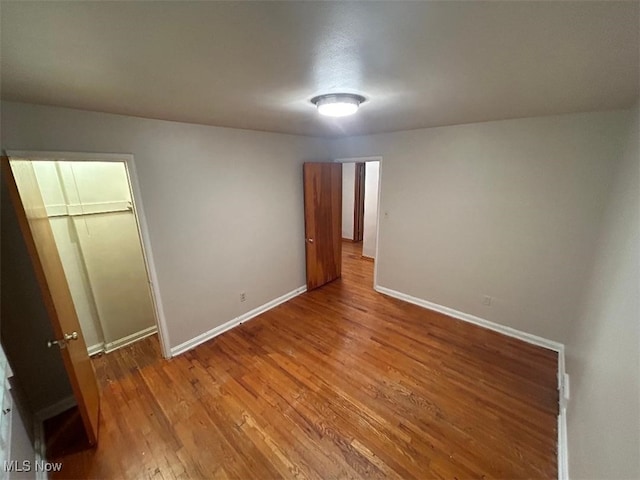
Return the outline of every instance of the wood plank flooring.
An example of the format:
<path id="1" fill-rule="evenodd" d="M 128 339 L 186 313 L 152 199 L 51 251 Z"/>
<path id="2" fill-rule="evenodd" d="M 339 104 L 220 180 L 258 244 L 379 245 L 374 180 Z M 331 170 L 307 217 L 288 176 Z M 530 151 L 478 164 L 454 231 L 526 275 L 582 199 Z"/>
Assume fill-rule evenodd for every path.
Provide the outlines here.
<path id="1" fill-rule="evenodd" d="M 557 354 L 379 294 L 371 289 L 373 264 L 360 258 L 360 244 L 343 244 L 343 279 L 302 295 L 172 360 L 162 360 L 154 337 L 94 360 L 102 389 L 102 408 L 99 444 L 96 449 L 59 455 L 53 460 L 65 462 L 60 478 L 259 478 L 325 479 L 330 478 L 556 478 Z"/>

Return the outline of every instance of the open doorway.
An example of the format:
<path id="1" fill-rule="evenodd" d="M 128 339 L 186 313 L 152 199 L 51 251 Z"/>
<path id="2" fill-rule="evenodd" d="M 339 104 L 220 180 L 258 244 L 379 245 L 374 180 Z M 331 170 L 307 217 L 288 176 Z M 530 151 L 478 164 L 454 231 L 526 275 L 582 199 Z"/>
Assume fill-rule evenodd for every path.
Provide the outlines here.
<path id="1" fill-rule="evenodd" d="M 342 237 L 343 241 L 358 243 L 363 241 L 364 223 L 365 195 L 366 168 L 364 162 L 342 163 Z"/>
<path id="2" fill-rule="evenodd" d="M 157 328 L 146 269 L 125 164 L 120 162 L 36 161 L 33 166 L 76 310 L 89 355 L 110 352 L 156 333 Z"/>
<path id="3" fill-rule="evenodd" d="M 340 278 L 344 279 L 342 266 L 346 259 L 356 258 L 360 263 L 368 263 L 370 268 L 362 269 L 356 264 L 349 263 L 360 284 L 375 287 L 377 282 L 377 264 L 376 259 L 378 250 L 379 198 L 381 165 L 382 157 L 337 159 L 331 162 L 305 162 L 303 168 L 306 274 L 308 292 Z M 360 172 L 356 182 L 356 169 Z M 363 270 L 370 270 L 368 274 Z"/>
<path id="4" fill-rule="evenodd" d="M 357 267 L 356 260 L 375 262 L 377 251 L 379 190 L 380 168 L 380 158 L 354 158 L 338 160 L 342 165 L 342 237 L 343 263 Z M 361 274 L 358 278 L 365 278 Z M 366 283 L 370 282 L 367 277 Z"/>
<path id="5" fill-rule="evenodd" d="M 44 425 L 37 436 L 47 452 L 86 448 L 98 442 L 100 395 L 90 354 L 109 352 L 147 337 L 147 342 L 158 342 L 152 336 L 158 331 L 160 348 L 153 349 L 156 355 L 169 352 L 164 343 L 152 279 L 156 277 L 149 259 L 148 242 L 142 212 L 134 201 L 138 191 L 131 155 L 84 154 L 46 152 L 8 152 L 2 164 L 12 202 L 54 336 L 49 338 L 48 345 L 36 344 L 31 354 L 43 359 L 47 356 L 45 351 L 59 350 L 73 395 L 35 412 L 35 423 Z"/>
<path id="6" fill-rule="evenodd" d="M 11 152 L 10 157 L 16 156 L 31 163 L 53 236 L 89 355 L 107 353 L 158 333 L 158 317 L 156 305 L 138 211 L 135 204 L 131 174 L 126 156 L 86 154 L 50 154 L 35 152 Z M 160 338 L 162 352 L 166 350 Z"/>

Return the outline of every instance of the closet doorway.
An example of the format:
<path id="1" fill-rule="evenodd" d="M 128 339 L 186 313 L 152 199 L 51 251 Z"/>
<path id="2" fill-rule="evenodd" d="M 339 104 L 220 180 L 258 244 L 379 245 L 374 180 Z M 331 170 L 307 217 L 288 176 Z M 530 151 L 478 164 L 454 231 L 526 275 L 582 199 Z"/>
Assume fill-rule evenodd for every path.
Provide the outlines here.
<path id="1" fill-rule="evenodd" d="M 20 155 L 30 160 L 46 211 L 89 355 L 107 353 L 158 333 L 158 318 L 141 233 L 139 220 L 135 206 L 129 173 L 126 161 L 72 160 L 37 158 Z"/>

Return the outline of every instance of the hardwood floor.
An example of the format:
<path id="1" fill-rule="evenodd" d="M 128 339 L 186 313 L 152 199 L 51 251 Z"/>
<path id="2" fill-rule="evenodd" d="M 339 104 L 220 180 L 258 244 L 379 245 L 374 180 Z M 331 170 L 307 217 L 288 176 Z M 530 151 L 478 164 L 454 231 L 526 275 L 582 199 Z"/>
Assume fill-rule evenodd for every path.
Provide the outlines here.
<path id="1" fill-rule="evenodd" d="M 373 264 L 360 258 L 359 244 L 344 243 L 343 278 L 324 287 L 302 295 L 170 361 L 162 360 L 154 337 L 94 360 L 103 392 L 99 445 L 96 449 L 57 457 L 65 465 L 60 478 L 388 478 L 556 478 L 557 354 L 379 294 L 371 288 Z"/>

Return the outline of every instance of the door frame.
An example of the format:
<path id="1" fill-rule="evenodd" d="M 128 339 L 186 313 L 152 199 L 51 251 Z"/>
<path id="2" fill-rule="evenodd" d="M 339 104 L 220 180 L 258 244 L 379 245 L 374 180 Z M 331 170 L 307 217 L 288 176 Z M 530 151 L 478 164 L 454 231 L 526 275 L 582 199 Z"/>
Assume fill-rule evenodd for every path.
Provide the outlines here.
<path id="1" fill-rule="evenodd" d="M 361 157 L 348 157 L 334 158 L 332 162 L 339 163 L 363 163 L 377 161 L 379 162 L 378 192 L 377 207 L 376 232 L 376 249 L 374 265 L 373 285 L 374 289 L 378 286 L 377 278 L 378 276 L 378 272 L 380 241 L 379 243 L 380 235 L 381 201 L 383 164 L 383 156 L 363 156 Z"/>
<path id="2" fill-rule="evenodd" d="M 170 358 L 171 354 L 166 319 L 163 309 L 160 291 L 158 285 L 158 281 L 145 214 L 142 203 L 142 198 L 133 154 L 107 153 L 93 153 L 45 151 L 5 150 L 6 156 L 10 159 L 21 159 L 35 161 L 62 161 L 115 162 L 124 163 L 128 178 L 134 214 L 140 239 L 143 258 L 147 274 L 155 320 L 158 329 L 161 351 L 164 358 Z"/>
<path id="3" fill-rule="evenodd" d="M 353 242 L 363 242 L 364 224 L 364 212 L 366 192 L 365 184 L 366 180 L 365 175 L 365 162 L 358 162 L 354 164 L 355 181 L 354 184 L 354 201 L 353 224 Z"/>

